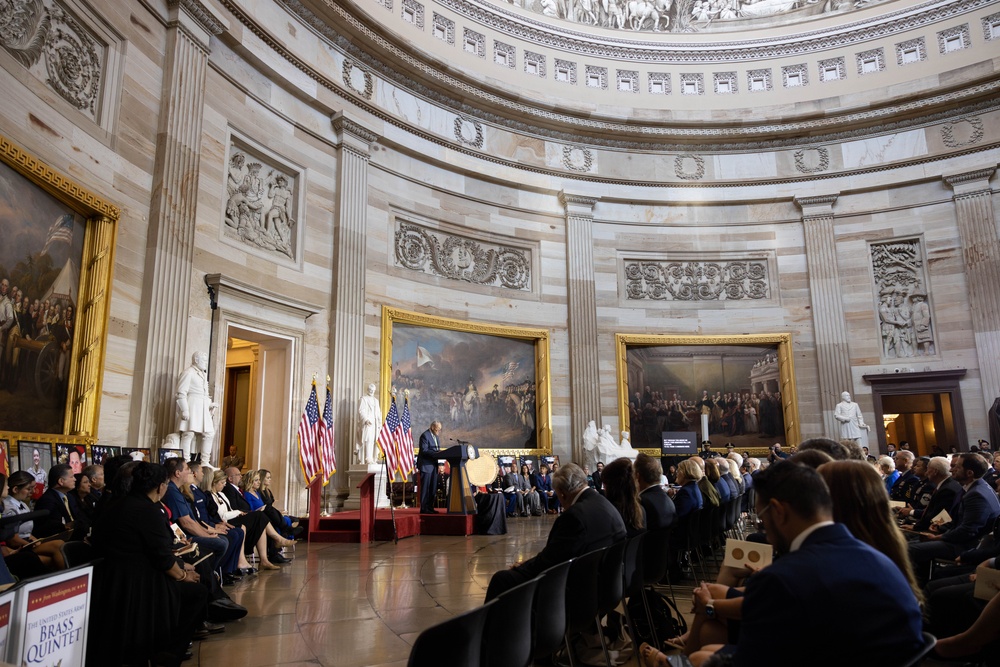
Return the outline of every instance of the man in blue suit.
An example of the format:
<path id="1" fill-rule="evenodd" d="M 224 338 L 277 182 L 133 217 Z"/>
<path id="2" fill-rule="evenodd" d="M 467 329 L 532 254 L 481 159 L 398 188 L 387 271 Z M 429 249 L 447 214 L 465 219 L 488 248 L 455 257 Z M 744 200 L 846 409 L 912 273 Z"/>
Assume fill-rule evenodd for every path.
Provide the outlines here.
<path id="1" fill-rule="evenodd" d="M 442 426 L 439 421 L 434 421 L 426 431 L 421 434 L 419 441 L 418 465 L 420 476 L 420 513 L 436 513 L 434 508 L 437 486 L 437 470 L 440 447 L 439 436 Z"/>
<path id="2" fill-rule="evenodd" d="M 785 666 L 833 667 L 848 664 L 858 667 L 877 667 L 900 664 L 923 647 L 921 609 L 904 575 L 888 557 L 853 537 L 844 525 L 832 522 L 832 499 L 818 471 L 790 461 L 781 461 L 761 472 L 755 480 L 757 514 L 763 522 L 767 539 L 782 556 L 747 580 L 744 599 L 739 644 L 704 648 L 732 653 L 736 667 Z M 714 614 L 714 599 L 697 603 L 709 617 Z M 695 653 L 691 661 L 698 665 L 707 655 Z M 866 622 L 859 622 L 856 614 L 863 609 Z"/>
<path id="3" fill-rule="evenodd" d="M 953 456 L 951 468 L 952 478 L 963 487 L 964 492 L 953 516 L 953 521 L 937 531 L 931 526 L 932 533 L 925 542 L 911 544 L 908 550 L 917 578 L 927 578 L 929 563 L 936 558 L 953 559 L 964 551 L 971 548 L 990 530 L 1000 513 L 1000 503 L 995 492 L 981 479 L 987 471 L 987 465 L 984 459 L 975 453 L 964 453 Z"/>

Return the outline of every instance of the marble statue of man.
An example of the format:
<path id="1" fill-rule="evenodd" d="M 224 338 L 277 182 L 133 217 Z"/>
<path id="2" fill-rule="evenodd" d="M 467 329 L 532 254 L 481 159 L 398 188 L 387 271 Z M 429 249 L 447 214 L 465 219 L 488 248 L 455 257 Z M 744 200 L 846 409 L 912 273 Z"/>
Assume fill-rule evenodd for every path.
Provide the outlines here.
<path id="1" fill-rule="evenodd" d="M 583 439 L 584 457 L 593 470 L 596 466 L 597 459 L 598 454 L 597 449 L 600 439 L 595 421 L 591 420 L 588 424 L 583 434 Z"/>
<path id="2" fill-rule="evenodd" d="M 177 429 L 180 434 L 180 446 L 184 453 L 185 460 L 190 460 L 194 449 L 196 437 L 200 435 L 197 452 L 202 463 L 210 463 L 211 452 L 214 442 L 215 429 L 213 414 L 217 405 L 211 401 L 207 377 L 208 354 L 201 352 L 197 352 L 192 355 L 192 364 L 180 374 L 176 387 L 175 396 L 178 419 Z"/>
<path id="3" fill-rule="evenodd" d="M 611 429 L 610 425 L 605 425 L 599 433 L 600 439 L 598 449 L 602 460 L 607 463 L 620 458 L 628 458 L 633 461 L 638 454 L 638 451 L 632 448 L 628 440 L 624 438 L 621 444 L 615 442 L 611 433 Z M 623 436 L 629 435 L 627 431 L 624 431 Z"/>
<path id="4" fill-rule="evenodd" d="M 358 440 L 355 446 L 355 459 L 358 464 L 365 465 L 376 463 L 374 453 L 376 438 L 382 423 L 382 416 L 381 409 L 378 399 L 375 395 L 377 386 L 372 382 L 367 389 L 367 394 L 361 397 L 358 410 L 360 419 Z"/>
<path id="5" fill-rule="evenodd" d="M 836 407 L 834 414 L 835 419 L 840 423 L 840 438 L 858 441 L 867 441 L 867 432 L 871 429 L 864 422 L 859 405 L 851 400 L 851 394 L 845 391 L 841 395 L 842 400 Z"/>

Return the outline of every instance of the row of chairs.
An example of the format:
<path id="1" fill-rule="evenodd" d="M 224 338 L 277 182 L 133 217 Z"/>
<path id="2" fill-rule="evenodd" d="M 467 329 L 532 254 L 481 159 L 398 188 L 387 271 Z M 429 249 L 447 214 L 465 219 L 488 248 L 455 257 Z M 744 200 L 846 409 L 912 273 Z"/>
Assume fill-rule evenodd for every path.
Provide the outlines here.
<path id="1" fill-rule="evenodd" d="M 508 591 L 480 607 L 425 630 L 418 637 L 412 648 L 408 664 L 414 667 L 429 664 L 458 664 L 470 667 L 527 667 L 535 659 L 552 654 L 565 644 L 571 666 L 578 663 L 571 638 L 579 634 L 596 632 L 600 639 L 607 666 L 611 666 L 610 654 L 600 621 L 626 599 L 641 595 L 648 628 L 652 626 L 646 587 L 662 580 L 666 569 L 670 529 L 647 532 L 552 567 L 535 578 Z M 630 616 L 628 605 L 624 605 L 626 622 L 637 648 L 641 639 L 635 635 L 636 624 Z"/>

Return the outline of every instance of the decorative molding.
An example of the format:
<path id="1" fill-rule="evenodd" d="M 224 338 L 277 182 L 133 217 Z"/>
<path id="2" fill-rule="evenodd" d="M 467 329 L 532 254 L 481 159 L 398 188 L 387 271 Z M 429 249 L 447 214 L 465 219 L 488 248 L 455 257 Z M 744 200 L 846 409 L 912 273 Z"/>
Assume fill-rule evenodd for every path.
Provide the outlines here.
<path id="1" fill-rule="evenodd" d="M 378 139 L 378 135 L 372 131 L 358 123 L 343 115 L 336 115 L 332 120 L 332 124 L 336 132 L 341 133 L 348 133 L 368 143 L 372 143 Z"/>
<path id="2" fill-rule="evenodd" d="M 454 123 L 454 135 L 456 140 L 462 144 L 478 149 L 482 149 L 484 142 L 484 134 L 482 124 L 473 119 L 464 118 L 456 116 Z"/>
<path id="3" fill-rule="evenodd" d="M 231 134 L 229 138 L 226 193 L 223 198 L 224 207 L 222 231 L 224 237 L 251 247 L 263 256 L 272 258 L 276 256 L 296 262 L 301 239 L 300 209 L 302 194 L 302 172 L 269 156 L 249 143 Z"/>
<path id="4" fill-rule="evenodd" d="M 813 148 L 805 148 L 795 151 L 794 156 L 796 169 L 800 172 L 805 174 L 816 173 L 825 171 L 829 168 L 830 162 L 829 150 L 825 147 L 815 147 Z M 806 161 L 807 155 L 814 155 L 815 159 L 815 166 L 807 166 Z"/>
<path id="5" fill-rule="evenodd" d="M 445 41 L 449 44 L 454 45 L 455 41 L 455 30 L 456 26 L 455 21 L 433 11 L 432 16 L 432 29 L 434 36 Z"/>
<path id="6" fill-rule="evenodd" d="M 516 63 L 516 47 L 506 43 L 494 40 L 494 63 L 514 70 Z"/>
<path id="7" fill-rule="evenodd" d="M 667 72 L 650 72 L 647 74 L 648 80 L 648 89 L 651 94 L 662 94 L 667 95 L 671 94 L 671 75 Z M 662 85 L 662 89 L 656 91 L 654 82 L 660 82 Z"/>
<path id="8" fill-rule="evenodd" d="M 794 65 L 781 67 L 784 88 L 795 87 L 802 87 L 807 86 L 809 82 L 808 71 L 808 66 L 804 63 Z M 790 75 L 798 75 L 799 84 L 795 85 L 790 85 Z"/>
<path id="9" fill-rule="evenodd" d="M 769 272 L 766 259 L 750 259 L 719 261 L 653 261 L 624 259 L 625 293 L 628 300 L 697 301 L 718 301 L 763 300 L 770 298 Z"/>
<path id="10" fill-rule="evenodd" d="M 700 73 L 680 73 L 680 94 L 693 94 L 689 90 L 690 86 L 685 84 L 695 83 L 694 94 L 701 95 L 705 95 L 704 76 Z"/>
<path id="11" fill-rule="evenodd" d="M 629 92 L 639 94 L 639 74 L 638 70 L 619 70 L 617 72 L 617 83 L 616 90 L 619 92 Z M 621 87 L 623 83 L 626 84 L 626 88 Z"/>
<path id="12" fill-rule="evenodd" d="M 919 238 L 909 238 L 870 243 L 871 264 L 874 281 L 874 305 L 882 344 L 881 355 L 885 360 L 935 355 L 934 330 L 932 321 L 923 244 Z"/>
<path id="13" fill-rule="evenodd" d="M 341 71 L 343 84 L 349 89 L 366 100 L 371 100 L 374 89 L 374 83 L 372 74 L 364 68 L 359 66 L 348 58 L 344 58 Z M 359 81 L 356 77 L 361 77 Z"/>
<path id="14" fill-rule="evenodd" d="M 971 39 L 969 25 L 967 23 L 941 31 L 937 32 L 937 38 L 939 46 L 939 53 L 944 54 L 957 50 L 963 50 L 971 47 Z M 960 49 L 948 49 L 949 40 L 957 36 L 961 38 L 962 42 Z"/>
<path id="15" fill-rule="evenodd" d="M 555 68 L 554 79 L 560 82 L 567 83 L 571 85 L 575 85 L 577 81 L 577 66 L 575 62 L 560 59 L 556 57 L 554 68 Z"/>
<path id="16" fill-rule="evenodd" d="M 424 27 L 425 8 L 423 4 L 412 0 L 401 0 L 401 16 L 403 20 L 413 25 L 422 31 Z"/>
<path id="17" fill-rule="evenodd" d="M 706 172 L 704 159 L 700 156 L 694 155 L 675 155 L 674 165 L 675 175 L 679 178 L 686 180 L 699 180 L 703 178 Z M 685 170 L 685 163 L 693 160 L 695 168 L 693 172 Z"/>
<path id="18" fill-rule="evenodd" d="M 592 218 L 593 208 L 600 199 L 596 197 L 593 197 L 560 191 L 559 196 L 559 201 L 562 206 L 567 209 L 567 215 L 571 215 L 568 210 L 570 206 L 575 206 L 590 209 L 589 214 Z M 579 213 L 573 212 L 572 216 L 579 216 Z"/>
<path id="19" fill-rule="evenodd" d="M 529 67 L 533 65 L 535 69 L 534 75 L 544 79 L 546 75 L 546 57 L 545 55 L 526 50 L 523 55 L 524 65 L 524 71 L 527 73 L 531 73 Z"/>
<path id="20" fill-rule="evenodd" d="M 804 212 L 806 208 L 813 207 L 826 206 L 831 208 L 838 198 L 840 194 L 832 194 L 830 195 L 822 195 L 803 197 L 794 197 L 794 201 L 800 208 Z M 819 215 L 831 215 L 830 211 Z M 805 216 L 802 217 L 816 217 L 815 215 Z"/>
<path id="21" fill-rule="evenodd" d="M 927 60 L 927 51 L 924 37 L 919 37 L 895 44 L 897 60 L 897 65 L 901 66 L 917 62 L 921 62 Z M 909 61 L 905 60 L 904 55 L 910 49 L 916 50 L 917 58 Z"/>
<path id="22" fill-rule="evenodd" d="M 747 71 L 747 90 L 752 93 L 757 92 L 767 92 L 773 90 L 772 75 L 772 70 L 769 68 L 762 68 L 760 69 L 752 69 Z M 763 88 L 754 88 L 754 82 L 763 79 Z"/>
<path id="23" fill-rule="evenodd" d="M 981 23 L 985 40 L 989 41 L 1000 38 L 1000 13 L 995 13 L 982 18 Z"/>
<path id="24" fill-rule="evenodd" d="M 941 178 L 952 187 L 982 181 L 985 188 L 989 190 L 989 180 L 996 171 L 996 167 L 987 167 L 985 168 L 954 174 L 945 175 Z"/>
<path id="25" fill-rule="evenodd" d="M 562 162 L 564 167 L 569 170 L 583 172 L 590 172 L 593 166 L 593 153 L 589 148 L 577 146 L 564 146 L 562 153 Z"/>
<path id="26" fill-rule="evenodd" d="M 86 26 L 82 24 L 60 3 L 54 0 L 6 0 L 0 8 L 0 44 L 20 63 L 75 108 L 96 121 L 104 83 L 102 63 L 107 49 Z"/>
<path id="27" fill-rule="evenodd" d="M 942 143 L 951 148 L 957 148 L 978 143 L 982 140 L 985 134 L 983 122 L 980 118 L 974 117 L 954 121 L 941 126 Z M 960 130 L 961 133 L 967 135 L 967 138 L 960 138 L 956 136 L 956 130 Z"/>
<path id="28" fill-rule="evenodd" d="M 827 59 L 822 59 L 818 61 L 819 79 L 821 83 L 824 83 L 846 79 L 846 61 L 844 56 Z M 836 68 L 837 72 L 836 78 L 827 78 L 827 69 Z"/>
<path id="29" fill-rule="evenodd" d="M 169 0 L 170 4 L 176 4 L 183 8 L 191 17 L 195 19 L 204 30 L 212 35 L 220 35 L 225 31 L 226 27 L 205 4 L 202 0 Z"/>
<path id="30" fill-rule="evenodd" d="M 870 49 L 856 54 L 856 67 L 858 75 L 865 75 L 880 72 L 885 69 L 885 59 L 884 48 L 880 48 Z M 873 61 L 875 65 L 874 69 L 866 70 L 866 63 Z"/>
<path id="31" fill-rule="evenodd" d="M 713 75 L 713 86 L 715 94 L 734 94 L 738 93 L 737 72 L 715 72 Z"/>
<path id="32" fill-rule="evenodd" d="M 585 65 L 586 87 L 599 88 L 605 90 L 608 88 L 608 68 L 591 65 Z M 597 85 L 592 84 L 596 81 Z"/>
<path id="33" fill-rule="evenodd" d="M 467 27 L 463 29 L 463 50 L 467 52 L 474 52 L 479 58 L 485 58 L 485 35 Z M 474 45 L 474 51 L 470 51 L 468 45 Z"/>
<path id="34" fill-rule="evenodd" d="M 404 221 L 397 217 L 394 237 L 395 259 L 397 265 L 422 273 L 485 286 L 492 286 L 527 292 L 531 292 L 531 250 L 485 242 Z"/>

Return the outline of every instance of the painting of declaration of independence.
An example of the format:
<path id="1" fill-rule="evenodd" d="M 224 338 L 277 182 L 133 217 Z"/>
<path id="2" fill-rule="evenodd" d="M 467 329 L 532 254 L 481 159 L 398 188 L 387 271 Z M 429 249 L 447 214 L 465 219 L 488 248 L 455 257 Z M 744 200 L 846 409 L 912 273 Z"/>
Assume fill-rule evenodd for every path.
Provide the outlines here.
<path id="1" fill-rule="evenodd" d="M 0 431 L 62 434 L 63 430 L 85 228 L 85 219 L 4 164 L 0 164 L 0 325 Z"/>
<path id="2" fill-rule="evenodd" d="M 481 448 L 498 449 L 536 448 L 538 439 L 536 410 L 535 341 L 397 323 L 392 327 L 391 384 L 397 388 L 398 409 L 403 409 L 403 391 L 409 389 L 412 428 L 414 441 L 435 419 L 443 424 L 441 448 L 457 444 L 448 438 L 469 442 Z"/>
<path id="3" fill-rule="evenodd" d="M 702 438 L 702 414 L 707 414 L 710 440 L 714 449 L 731 442 L 739 449 L 785 443 L 785 420 L 782 407 L 777 346 L 729 345 L 660 345 L 627 347 L 627 385 L 629 421 L 632 447 L 659 448 L 663 431 L 695 431 Z"/>

